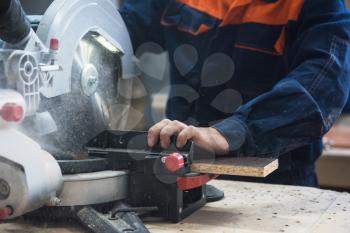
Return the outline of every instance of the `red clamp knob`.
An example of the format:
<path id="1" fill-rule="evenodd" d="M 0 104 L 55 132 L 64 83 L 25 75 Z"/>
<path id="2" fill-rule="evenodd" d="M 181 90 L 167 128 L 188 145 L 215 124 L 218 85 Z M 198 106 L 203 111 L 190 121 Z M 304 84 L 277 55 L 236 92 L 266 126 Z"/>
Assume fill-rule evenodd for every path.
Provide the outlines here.
<path id="1" fill-rule="evenodd" d="M 165 157 L 164 162 L 166 168 L 171 172 L 176 172 L 183 168 L 185 165 L 184 156 L 178 153 L 173 153 Z"/>
<path id="2" fill-rule="evenodd" d="M 52 38 L 50 41 L 50 50 L 54 51 L 58 51 L 59 49 L 59 40 L 55 38 Z"/>
<path id="3" fill-rule="evenodd" d="M 18 122 L 22 119 L 24 114 L 24 110 L 23 107 L 17 104 L 13 103 L 8 103 L 4 105 L 0 111 L 0 115 L 3 119 L 4 120 L 8 122 Z"/>
<path id="4" fill-rule="evenodd" d="M 4 219 L 10 217 L 13 213 L 13 211 L 11 207 L 7 207 L 3 208 L 0 208 L 0 219 Z"/>

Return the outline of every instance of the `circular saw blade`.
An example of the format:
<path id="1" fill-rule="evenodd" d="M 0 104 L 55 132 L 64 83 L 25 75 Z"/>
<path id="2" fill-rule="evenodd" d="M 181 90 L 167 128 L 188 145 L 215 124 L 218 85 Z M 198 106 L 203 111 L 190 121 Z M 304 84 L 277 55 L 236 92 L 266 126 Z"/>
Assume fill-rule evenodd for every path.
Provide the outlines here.
<path id="1" fill-rule="evenodd" d="M 96 40 L 96 34 L 92 33 L 88 33 L 81 39 L 75 53 L 71 77 L 71 92 L 54 98 L 42 98 L 38 114 L 27 119 L 23 124 L 27 134 L 36 140 L 46 150 L 58 159 L 68 159 L 85 157 L 84 145 L 94 137 L 105 130 L 118 128 L 116 120 L 120 114 L 120 107 L 118 103 L 117 96 L 118 81 L 121 76 L 121 60 L 119 55 L 115 51 L 111 51 Z"/>

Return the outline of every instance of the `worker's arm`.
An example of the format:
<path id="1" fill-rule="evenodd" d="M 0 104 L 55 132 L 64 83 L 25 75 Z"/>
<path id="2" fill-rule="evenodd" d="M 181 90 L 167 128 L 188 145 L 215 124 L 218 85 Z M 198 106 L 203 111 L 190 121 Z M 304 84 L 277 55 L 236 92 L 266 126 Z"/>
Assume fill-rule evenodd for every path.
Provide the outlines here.
<path id="1" fill-rule="evenodd" d="M 350 84 L 349 80 L 350 56 L 349 46 L 350 38 L 350 17 L 345 8 L 343 1 L 337 0 L 307 0 L 305 4 L 301 15 L 297 38 L 290 46 L 288 57 L 291 72 L 282 80 L 274 86 L 272 90 L 254 99 L 240 107 L 234 115 L 209 129 L 196 128 L 188 139 L 193 139 L 199 144 L 206 147 L 210 147 L 215 151 L 231 151 L 244 156 L 276 157 L 280 154 L 308 144 L 322 137 L 331 127 L 340 114 L 348 96 Z M 161 140 L 165 142 L 169 131 L 180 132 L 184 131 L 165 126 L 160 132 Z M 153 132 L 159 132 L 152 127 L 149 144 L 153 144 L 157 137 Z M 224 148 L 228 145 L 224 143 L 216 144 L 215 140 L 222 142 L 222 134 L 227 141 L 230 149 Z M 201 134 L 210 132 L 212 136 L 203 138 Z"/>
<path id="2" fill-rule="evenodd" d="M 126 24 L 134 47 L 135 52 L 143 43 L 150 42 L 156 43 L 161 46 L 163 45 L 163 36 L 161 32 L 161 15 L 166 5 L 167 0 L 125 0 L 124 3 L 119 11 Z"/>
<path id="3" fill-rule="evenodd" d="M 233 116 L 214 126 L 227 138 L 231 151 L 236 151 L 240 154 L 259 156 L 275 156 L 308 144 L 322 137 L 332 126 L 342 111 L 348 96 L 350 83 L 349 79 L 350 57 L 349 45 L 350 41 L 350 17 L 344 6 L 344 2 L 339 0 L 330 1 L 326 0 L 307 0 L 301 14 L 299 31 L 294 42 L 290 46 L 288 57 L 291 72 L 270 91 L 243 105 Z M 243 146 L 237 144 L 237 137 L 245 137 Z"/>

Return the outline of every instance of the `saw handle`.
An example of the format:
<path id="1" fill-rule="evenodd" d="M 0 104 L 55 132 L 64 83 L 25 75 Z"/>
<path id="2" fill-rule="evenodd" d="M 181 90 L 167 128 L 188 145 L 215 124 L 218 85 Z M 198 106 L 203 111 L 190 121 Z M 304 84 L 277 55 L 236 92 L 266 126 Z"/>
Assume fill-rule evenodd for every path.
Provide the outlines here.
<path id="1" fill-rule="evenodd" d="M 19 43 L 25 39 L 29 35 L 31 27 L 29 22 L 23 9 L 19 1 L 20 0 L 1 0 L 0 3 L 0 39 L 10 44 L 15 44 Z"/>

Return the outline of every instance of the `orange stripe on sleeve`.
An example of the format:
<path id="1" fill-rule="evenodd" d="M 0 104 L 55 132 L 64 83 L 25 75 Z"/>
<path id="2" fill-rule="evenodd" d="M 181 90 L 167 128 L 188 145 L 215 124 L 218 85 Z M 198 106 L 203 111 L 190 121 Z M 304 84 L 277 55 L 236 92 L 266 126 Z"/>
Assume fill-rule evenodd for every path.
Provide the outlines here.
<path id="1" fill-rule="evenodd" d="M 245 14 L 242 20 L 242 23 L 247 23 L 251 22 L 254 23 L 258 23 L 272 25 L 281 25 L 285 24 L 289 21 L 294 21 L 298 20 L 299 16 L 305 0 L 279 0 L 274 3 L 267 3 L 262 0 L 256 0 L 250 5 Z"/>
<path id="2" fill-rule="evenodd" d="M 197 10 L 207 14 L 211 16 L 220 20 L 222 20 L 226 18 L 227 14 L 233 6 L 234 7 L 239 7 L 250 3 L 254 0 L 178 0 L 178 2 L 180 2 Z"/>
<path id="3" fill-rule="evenodd" d="M 297 20 L 299 16 L 305 0 L 279 0 L 273 3 L 268 3 L 262 0 L 178 0 L 178 2 L 182 3 L 201 12 L 209 15 L 222 21 L 221 26 L 232 24 L 253 23 L 258 23 L 270 25 L 283 25 L 292 20 Z"/>

